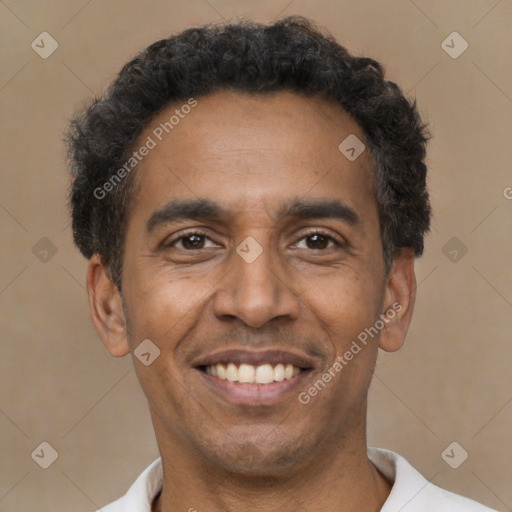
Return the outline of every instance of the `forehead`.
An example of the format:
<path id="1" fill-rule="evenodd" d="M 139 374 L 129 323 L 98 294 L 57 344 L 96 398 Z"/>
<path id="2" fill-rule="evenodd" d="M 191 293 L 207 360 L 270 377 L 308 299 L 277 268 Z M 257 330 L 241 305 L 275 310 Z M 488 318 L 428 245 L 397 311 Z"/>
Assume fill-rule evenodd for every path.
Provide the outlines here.
<path id="1" fill-rule="evenodd" d="M 264 208 L 269 210 L 282 208 L 283 196 L 296 197 L 334 197 L 342 195 L 346 203 L 353 206 L 373 196 L 372 167 L 368 151 L 364 151 L 356 160 L 351 161 L 339 150 L 339 145 L 349 136 L 364 141 L 363 132 L 354 120 L 337 103 L 318 97 L 305 97 L 292 92 L 257 95 L 228 91 L 220 91 L 205 97 L 197 97 L 195 106 L 188 108 L 191 103 L 186 101 L 175 103 L 158 114 L 143 132 L 136 147 L 150 141 L 152 148 L 139 163 L 134 177 L 137 190 L 135 208 L 145 215 L 174 198 L 211 198 L 229 205 L 235 210 Z"/>

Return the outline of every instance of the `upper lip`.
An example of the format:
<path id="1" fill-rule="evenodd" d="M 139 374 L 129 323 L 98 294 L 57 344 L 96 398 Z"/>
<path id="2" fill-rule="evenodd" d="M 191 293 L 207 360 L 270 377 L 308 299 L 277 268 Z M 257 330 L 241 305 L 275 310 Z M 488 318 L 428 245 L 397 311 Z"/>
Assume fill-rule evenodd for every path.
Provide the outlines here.
<path id="1" fill-rule="evenodd" d="M 250 364 L 256 366 L 264 364 L 276 365 L 280 363 L 285 365 L 290 364 L 303 369 L 314 367 L 314 362 L 310 357 L 292 352 L 284 351 L 281 349 L 274 349 L 262 351 L 252 351 L 236 349 L 217 351 L 198 358 L 193 361 L 193 367 L 232 363 L 237 364 Z"/>

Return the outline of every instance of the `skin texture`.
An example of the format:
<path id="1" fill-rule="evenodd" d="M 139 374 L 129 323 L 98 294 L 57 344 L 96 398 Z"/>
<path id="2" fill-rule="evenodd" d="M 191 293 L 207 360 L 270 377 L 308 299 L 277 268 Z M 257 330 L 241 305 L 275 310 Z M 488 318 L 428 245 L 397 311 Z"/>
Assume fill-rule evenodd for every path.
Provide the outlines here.
<path id="1" fill-rule="evenodd" d="M 121 297 L 97 254 L 89 262 L 87 285 L 93 322 L 109 354 L 120 357 L 132 352 L 143 339 L 150 339 L 162 351 L 149 367 L 133 357 L 134 365 L 148 404 L 164 469 L 163 491 L 152 510 L 266 511 L 327 510 L 370 512 L 379 510 L 389 494 L 390 485 L 369 461 L 366 452 L 366 423 L 367 395 L 379 347 L 387 352 L 400 349 L 410 323 L 415 297 L 414 257 L 412 251 L 402 251 L 386 276 L 383 261 L 376 202 L 371 178 L 372 164 L 367 150 L 351 163 L 337 148 L 351 132 L 364 142 L 362 130 L 340 106 L 321 98 L 305 98 L 289 91 L 259 97 L 224 91 L 198 99 L 198 105 L 141 161 L 135 175 L 137 192 L 128 218 Z M 307 390 L 348 350 L 356 337 L 396 303 L 403 306 L 378 334 L 306 405 L 299 403 L 296 392 L 271 405 L 238 405 L 212 390 L 191 362 L 220 348 L 264 349 L 279 348 L 309 355 L 315 364 L 298 392 Z M 229 212 L 225 219 L 184 219 L 158 226 L 149 236 L 144 229 L 151 214 L 172 200 L 200 198 L 214 200 Z M 341 201 L 355 211 L 360 221 L 355 224 L 336 218 L 297 219 L 277 216 L 280 209 L 292 198 Z M 256 260 L 249 264 L 235 252 L 238 245 L 250 235 L 264 250 Z M 174 113 L 175 104 L 159 114 L 139 137 L 141 142 Z M 197 229 L 207 237 L 179 239 Z M 314 238 L 314 229 L 322 229 L 329 238 Z"/>

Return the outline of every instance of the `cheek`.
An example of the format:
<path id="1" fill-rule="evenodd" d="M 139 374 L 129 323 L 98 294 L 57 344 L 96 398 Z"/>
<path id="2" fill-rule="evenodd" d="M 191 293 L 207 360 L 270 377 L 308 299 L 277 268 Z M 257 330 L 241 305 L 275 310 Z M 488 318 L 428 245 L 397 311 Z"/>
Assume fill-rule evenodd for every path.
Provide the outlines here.
<path id="1" fill-rule="evenodd" d="M 336 342 L 336 352 L 343 350 L 346 344 L 351 342 L 362 331 L 373 324 L 378 316 L 381 299 L 376 286 L 374 276 L 367 270 L 363 272 L 354 268 L 343 268 L 338 272 L 318 281 L 313 289 L 310 282 L 305 283 L 305 287 L 310 291 L 302 296 L 307 298 L 307 306 L 319 320 L 321 324 L 325 325 L 333 342 Z"/>
<path id="2" fill-rule="evenodd" d="M 325 408 L 335 403 L 350 409 L 360 402 L 366 392 L 370 382 L 377 355 L 378 336 L 368 336 L 365 330 L 373 326 L 380 313 L 380 298 L 371 274 L 354 271 L 340 271 L 339 276 L 320 283 L 315 294 L 310 296 L 309 305 L 318 324 L 323 326 L 328 339 L 328 367 L 319 372 L 317 379 L 327 380 L 331 393 L 322 394 L 320 401 L 324 401 Z M 307 392 L 317 393 L 314 388 Z M 318 387 L 322 388 L 321 382 Z"/>
<path id="3" fill-rule="evenodd" d="M 152 336 L 165 342 L 166 347 L 172 346 L 174 340 L 180 337 L 180 333 L 185 332 L 189 327 L 190 323 L 195 321 L 195 317 L 204 305 L 212 286 L 207 276 L 193 278 L 170 272 L 165 269 L 158 270 L 152 267 L 150 273 L 140 272 L 130 282 L 130 307 L 129 311 L 132 329 L 132 336 L 136 338 Z M 137 339 L 133 340 L 137 344 Z"/>
<path id="4" fill-rule="evenodd" d="M 332 392 L 322 397 L 326 404 L 338 404 L 350 409 L 360 403 L 370 383 L 378 351 L 378 336 L 368 336 L 367 331 L 375 322 L 379 315 L 379 297 L 375 292 L 375 288 L 361 276 L 336 280 L 332 280 L 321 287 L 316 301 L 314 314 L 317 318 L 317 323 L 323 325 L 330 345 L 328 367 L 319 372 L 317 379 L 327 380 Z"/>
<path id="5" fill-rule="evenodd" d="M 156 272 L 154 268 L 152 273 L 141 274 L 130 281 L 129 300 L 130 339 L 129 343 L 133 351 L 142 340 L 149 339 L 157 346 L 160 353 L 148 367 L 134 357 L 134 365 L 140 383 L 152 410 L 158 411 L 160 403 L 165 402 L 167 407 L 175 413 L 185 406 L 186 399 L 181 392 L 185 388 L 184 376 L 178 369 L 179 363 L 177 349 L 182 338 L 186 336 L 196 323 L 208 297 L 208 291 L 212 285 L 202 280 L 179 277 L 164 271 Z"/>

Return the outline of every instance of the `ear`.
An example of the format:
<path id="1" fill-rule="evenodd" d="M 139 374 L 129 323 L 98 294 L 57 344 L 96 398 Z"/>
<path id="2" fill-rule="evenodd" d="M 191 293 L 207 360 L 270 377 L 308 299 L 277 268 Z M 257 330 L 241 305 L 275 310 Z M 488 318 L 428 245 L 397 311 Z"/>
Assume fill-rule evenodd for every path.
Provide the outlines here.
<path id="1" fill-rule="evenodd" d="M 112 282 L 107 268 L 103 265 L 100 255 L 96 253 L 89 260 L 86 284 L 89 300 L 90 312 L 93 323 L 105 347 L 110 354 L 115 357 L 122 357 L 128 354 L 130 350 L 127 338 L 125 317 L 122 305 L 122 299 L 116 285 Z"/>
<path id="2" fill-rule="evenodd" d="M 405 340 L 406 336 L 411 320 L 414 307 L 417 286 L 414 270 L 414 263 L 415 259 L 414 252 L 410 250 L 405 250 L 395 257 L 392 266 L 388 275 L 383 305 L 383 309 L 381 317 L 384 321 L 385 326 L 380 335 L 379 348 L 388 352 L 394 352 L 401 348 Z"/>

